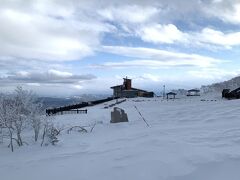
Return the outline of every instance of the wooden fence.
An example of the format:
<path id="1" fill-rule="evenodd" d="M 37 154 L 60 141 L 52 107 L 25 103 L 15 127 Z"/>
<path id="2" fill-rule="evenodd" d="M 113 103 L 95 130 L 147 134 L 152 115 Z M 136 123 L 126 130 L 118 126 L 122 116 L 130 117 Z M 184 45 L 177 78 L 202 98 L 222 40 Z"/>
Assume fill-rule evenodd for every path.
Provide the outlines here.
<path id="1" fill-rule="evenodd" d="M 78 114 L 85 113 L 86 115 L 87 111 L 88 110 L 79 110 L 80 108 L 84 108 L 86 107 L 95 105 L 107 102 L 118 98 L 109 97 L 108 98 L 94 101 L 84 102 L 77 104 L 61 107 L 49 109 L 46 109 L 46 115 L 50 116 L 51 115 L 71 114 Z"/>
<path id="2" fill-rule="evenodd" d="M 123 100 L 115 102 L 115 103 L 108 105 L 104 107 L 106 109 L 111 107 L 115 107 L 114 106 L 122 103 L 126 101 L 126 99 L 123 99 Z"/>
<path id="3" fill-rule="evenodd" d="M 57 115 L 72 114 L 87 114 L 87 109 L 81 110 L 83 109 L 79 110 L 81 109 L 74 109 L 72 110 L 60 111 L 56 113 L 55 113 L 51 115 Z"/>

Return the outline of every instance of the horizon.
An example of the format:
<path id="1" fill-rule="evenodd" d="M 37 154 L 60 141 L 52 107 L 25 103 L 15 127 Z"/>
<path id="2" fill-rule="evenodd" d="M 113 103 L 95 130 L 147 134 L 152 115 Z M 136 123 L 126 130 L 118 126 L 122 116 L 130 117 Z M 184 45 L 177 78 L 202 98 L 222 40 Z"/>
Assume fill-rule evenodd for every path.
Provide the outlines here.
<path id="1" fill-rule="evenodd" d="M 0 31 L 0 80 L 2 92 L 10 92 L 20 85 L 25 89 L 32 90 L 40 96 L 59 97 L 65 97 L 84 94 L 112 94 L 111 86 L 122 84 L 122 78 L 127 77 L 133 80 L 133 87 L 160 93 L 164 84 L 169 89 L 184 89 L 199 88 L 203 85 L 207 85 L 228 80 L 240 74 L 240 28 L 240 1 L 236 0 L 172 0 L 168 1 L 160 0 L 134 0 L 130 1 L 104 0 L 100 2 L 96 0 L 91 0 L 87 2 L 79 0 L 71 0 L 67 1 L 59 0 L 31 0 L 27 1 L 21 0 L 3 0 L 0 6 L 0 22 L 2 27 Z"/>

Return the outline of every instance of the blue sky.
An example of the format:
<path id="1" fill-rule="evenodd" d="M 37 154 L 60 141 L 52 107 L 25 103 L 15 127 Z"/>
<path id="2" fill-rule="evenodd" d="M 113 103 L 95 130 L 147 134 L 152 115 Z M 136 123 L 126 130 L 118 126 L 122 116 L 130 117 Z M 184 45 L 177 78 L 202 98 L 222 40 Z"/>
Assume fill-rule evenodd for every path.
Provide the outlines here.
<path id="1" fill-rule="evenodd" d="M 1 0 L 0 9 L 0 82 L 2 91 L 9 91 L 20 85 L 33 90 L 39 94 L 53 96 L 66 96 L 87 93 L 111 93 L 110 86 L 122 83 L 122 78 L 127 76 L 133 79 L 133 86 L 160 92 L 164 83 L 168 89 L 187 88 L 193 88 L 229 79 L 240 74 L 240 0 L 234 0 L 134 0 L 130 1 L 105 0 L 101 1 L 95 0 L 84 1 L 80 0 Z"/>

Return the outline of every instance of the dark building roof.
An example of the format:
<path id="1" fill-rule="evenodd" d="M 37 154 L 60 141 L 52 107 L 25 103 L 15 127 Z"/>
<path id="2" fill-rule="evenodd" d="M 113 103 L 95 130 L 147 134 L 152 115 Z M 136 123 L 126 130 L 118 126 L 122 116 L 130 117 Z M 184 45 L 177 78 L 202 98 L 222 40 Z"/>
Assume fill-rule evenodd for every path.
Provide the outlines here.
<path id="1" fill-rule="evenodd" d="M 119 87 L 123 87 L 123 85 L 118 85 L 110 87 L 112 89 Z"/>
<path id="2" fill-rule="evenodd" d="M 148 91 L 140 89 L 134 88 L 132 88 L 128 90 L 131 90 L 144 92 L 148 92 Z M 118 85 L 110 87 L 112 89 L 121 87 L 119 88 L 123 87 L 122 88 L 125 86 L 121 85 Z M 125 90 L 127 89 L 122 89 Z"/>
<path id="3" fill-rule="evenodd" d="M 166 94 L 168 95 L 177 95 L 177 94 L 173 92 L 169 92 L 169 93 Z"/>
<path id="4" fill-rule="evenodd" d="M 145 92 L 149 92 L 148 91 L 140 89 L 134 88 L 130 88 L 133 90 Z"/>
<path id="5" fill-rule="evenodd" d="M 196 89 L 192 89 L 188 90 L 188 92 L 200 92 L 200 90 Z"/>

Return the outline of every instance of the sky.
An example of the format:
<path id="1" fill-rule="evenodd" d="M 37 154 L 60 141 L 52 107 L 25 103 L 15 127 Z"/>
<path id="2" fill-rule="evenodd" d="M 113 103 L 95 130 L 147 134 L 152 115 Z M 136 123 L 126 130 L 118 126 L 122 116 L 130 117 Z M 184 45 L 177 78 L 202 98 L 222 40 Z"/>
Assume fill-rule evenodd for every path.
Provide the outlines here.
<path id="1" fill-rule="evenodd" d="M 127 76 L 133 80 L 134 87 L 158 92 L 162 91 L 162 86 L 166 85 L 167 89 L 176 89 L 181 88 L 188 89 L 227 80 L 240 74 L 240 0 L 117 0 L 16 0 L 0 0 L 0 91 L 12 91 L 17 86 L 22 86 L 26 89 L 30 89 L 38 94 L 46 96 L 66 96 L 82 94 L 111 93 L 111 86 L 122 84 L 122 78 Z"/>

